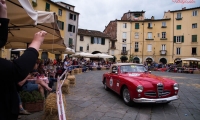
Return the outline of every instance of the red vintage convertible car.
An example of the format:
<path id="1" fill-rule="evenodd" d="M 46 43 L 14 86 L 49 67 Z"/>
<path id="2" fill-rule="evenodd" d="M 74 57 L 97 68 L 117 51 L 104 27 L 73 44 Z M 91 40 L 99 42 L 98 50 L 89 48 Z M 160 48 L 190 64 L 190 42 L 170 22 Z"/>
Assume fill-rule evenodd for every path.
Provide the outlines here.
<path id="1" fill-rule="evenodd" d="M 110 71 L 107 73 L 103 74 L 103 79 L 102 81 L 106 90 L 110 89 L 122 96 L 125 103 L 126 104 L 130 106 L 134 103 L 168 103 L 179 98 L 178 95 L 179 86 L 177 82 L 168 78 L 159 77 L 152 74 L 148 71 L 146 69 L 143 64 L 125 63 L 117 63 L 119 64 L 114 64 L 110 67 Z"/>

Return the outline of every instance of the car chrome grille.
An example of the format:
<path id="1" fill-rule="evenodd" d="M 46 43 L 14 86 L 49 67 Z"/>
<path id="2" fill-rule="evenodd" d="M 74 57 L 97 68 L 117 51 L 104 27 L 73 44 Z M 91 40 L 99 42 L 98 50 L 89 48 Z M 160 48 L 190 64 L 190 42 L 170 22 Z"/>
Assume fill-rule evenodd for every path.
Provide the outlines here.
<path id="1" fill-rule="evenodd" d="M 152 92 L 154 91 L 150 92 L 145 92 L 145 94 L 144 92 L 145 96 L 155 97 L 156 96 L 156 92 Z"/>
<path id="2" fill-rule="evenodd" d="M 164 87 L 162 83 L 158 83 L 157 85 L 157 89 L 158 97 L 161 97 L 166 96 L 170 94 L 170 91 L 168 91 L 164 90 Z"/>

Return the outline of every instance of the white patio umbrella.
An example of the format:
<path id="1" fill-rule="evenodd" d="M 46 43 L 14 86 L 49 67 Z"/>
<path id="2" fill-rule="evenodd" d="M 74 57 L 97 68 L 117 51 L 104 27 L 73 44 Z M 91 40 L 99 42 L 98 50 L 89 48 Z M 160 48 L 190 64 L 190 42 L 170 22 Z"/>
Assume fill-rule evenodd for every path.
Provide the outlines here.
<path id="1" fill-rule="evenodd" d="M 53 54 L 74 54 L 76 52 L 74 50 L 70 48 L 65 48 L 67 49 L 57 49 L 49 50 L 47 51 Z"/>
<path id="2" fill-rule="evenodd" d="M 70 56 L 73 57 L 90 57 L 92 54 L 91 53 L 79 52 L 77 53 L 76 53 Z"/>
<path id="3" fill-rule="evenodd" d="M 99 54 L 92 54 L 87 56 L 87 57 L 94 58 L 113 58 L 113 56 L 105 54 L 97 53 Z"/>
<path id="4" fill-rule="evenodd" d="M 182 61 L 196 61 L 200 62 L 200 59 L 194 58 L 184 58 L 186 59 L 182 59 Z"/>
<path id="5" fill-rule="evenodd" d="M 41 30 L 43 30 L 47 31 L 48 34 L 45 37 L 44 43 L 47 44 L 53 44 L 59 41 L 63 41 L 57 24 L 57 20 L 55 15 L 56 14 L 52 12 L 40 11 L 35 11 L 32 7 L 29 1 L 30 0 L 8 0 L 6 1 L 8 8 L 7 6 L 8 12 L 8 18 L 10 19 L 8 35 L 8 42 L 16 42 L 31 43 L 32 40 L 35 33 Z"/>

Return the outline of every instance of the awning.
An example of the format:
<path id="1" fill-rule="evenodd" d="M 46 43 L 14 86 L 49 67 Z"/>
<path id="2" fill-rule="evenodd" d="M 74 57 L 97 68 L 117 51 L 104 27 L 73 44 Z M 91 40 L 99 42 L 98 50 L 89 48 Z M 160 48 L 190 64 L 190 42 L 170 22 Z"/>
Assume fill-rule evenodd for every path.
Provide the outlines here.
<path id="1" fill-rule="evenodd" d="M 30 0 L 7 0 L 8 12 L 8 17 L 10 20 L 9 27 L 8 42 L 14 42 L 31 43 L 32 40 L 35 33 L 41 30 L 43 30 L 47 32 L 48 33 L 45 37 L 44 44 L 53 44 L 58 43 L 56 42 L 63 43 L 65 42 L 61 36 L 57 23 L 57 16 L 53 12 L 39 11 L 35 11 L 32 7 L 29 1 Z M 63 41 L 61 42 L 58 41 Z"/>

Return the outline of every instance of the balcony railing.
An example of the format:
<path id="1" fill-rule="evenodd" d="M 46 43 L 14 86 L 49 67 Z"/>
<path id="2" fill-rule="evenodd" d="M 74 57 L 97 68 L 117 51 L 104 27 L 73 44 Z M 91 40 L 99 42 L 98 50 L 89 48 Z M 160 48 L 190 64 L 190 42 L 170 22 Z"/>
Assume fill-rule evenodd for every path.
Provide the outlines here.
<path id="1" fill-rule="evenodd" d="M 167 50 L 160 50 L 160 55 L 166 55 L 167 54 Z"/>
<path id="2" fill-rule="evenodd" d="M 122 50 L 121 53 L 121 55 L 127 55 L 128 53 L 128 51 L 126 51 Z"/>

